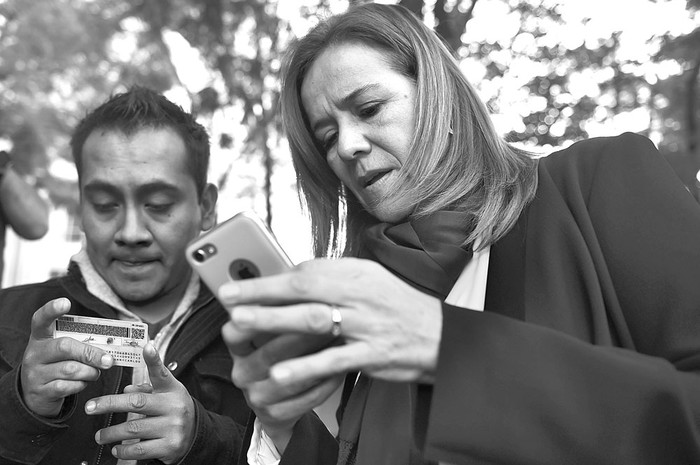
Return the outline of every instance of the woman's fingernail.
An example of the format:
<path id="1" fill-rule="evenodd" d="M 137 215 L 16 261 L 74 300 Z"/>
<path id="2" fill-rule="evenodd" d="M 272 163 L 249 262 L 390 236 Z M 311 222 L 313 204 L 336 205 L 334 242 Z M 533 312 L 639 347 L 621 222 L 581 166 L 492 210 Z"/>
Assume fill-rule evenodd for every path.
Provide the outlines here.
<path id="1" fill-rule="evenodd" d="M 273 367 L 270 371 L 271 377 L 278 382 L 284 383 L 288 381 L 291 377 L 292 373 L 288 368 L 282 367 Z"/>
<path id="2" fill-rule="evenodd" d="M 254 313 L 246 308 L 237 308 L 232 311 L 232 320 L 234 324 L 243 327 L 251 326 L 254 321 Z"/>
<path id="3" fill-rule="evenodd" d="M 94 411 L 96 407 L 96 403 L 95 402 L 91 400 L 92 401 L 88 401 L 85 406 L 85 409 L 87 413 L 90 413 Z"/>
<path id="4" fill-rule="evenodd" d="M 219 299 L 226 301 L 235 300 L 240 294 L 240 286 L 234 283 L 230 283 L 224 285 L 219 288 Z"/>

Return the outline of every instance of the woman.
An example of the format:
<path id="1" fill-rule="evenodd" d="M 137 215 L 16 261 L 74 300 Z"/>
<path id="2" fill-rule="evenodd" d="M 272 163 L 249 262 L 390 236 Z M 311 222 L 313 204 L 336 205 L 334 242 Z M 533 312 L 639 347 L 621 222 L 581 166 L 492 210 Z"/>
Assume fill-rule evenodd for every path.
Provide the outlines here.
<path id="1" fill-rule="evenodd" d="M 506 144 L 496 135 L 485 108 L 435 35 L 402 7 L 366 4 L 318 25 L 291 50 L 282 90 L 283 115 L 300 187 L 311 216 L 316 255 L 348 258 L 307 262 L 288 274 L 222 286 L 218 295 L 232 308 L 232 321 L 222 330 L 234 357 L 234 382 L 245 391 L 258 417 L 254 450 L 264 449 L 269 438 L 286 463 L 333 463 L 377 464 L 456 463 L 543 464 L 700 464 L 700 208 L 647 139 L 631 134 L 585 141 L 538 160 Z M 337 385 L 337 376 L 360 371 L 360 377 L 347 376 L 337 445 L 322 434 L 309 410 L 322 402 Z M 260 348 L 251 347 L 249 341 L 260 332 L 283 334 Z M 337 336 L 331 345 L 307 334 Z"/>

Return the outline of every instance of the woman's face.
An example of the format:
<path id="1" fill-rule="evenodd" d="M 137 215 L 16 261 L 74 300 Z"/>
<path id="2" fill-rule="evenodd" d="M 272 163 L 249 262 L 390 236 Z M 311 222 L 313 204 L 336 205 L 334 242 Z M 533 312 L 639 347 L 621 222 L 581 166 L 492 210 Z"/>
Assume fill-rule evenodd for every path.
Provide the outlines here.
<path id="1" fill-rule="evenodd" d="M 301 87 L 301 99 L 314 136 L 325 153 L 328 164 L 342 182 L 374 217 L 384 222 L 398 222 L 406 218 L 413 207 L 400 192 L 395 192 L 380 203 L 391 183 L 408 158 L 412 137 L 415 131 L 415 82 L 392 69 L 383 51 L 363 45 L 349 43 L 330 47 L 323 51 L 310 67 Z"/>

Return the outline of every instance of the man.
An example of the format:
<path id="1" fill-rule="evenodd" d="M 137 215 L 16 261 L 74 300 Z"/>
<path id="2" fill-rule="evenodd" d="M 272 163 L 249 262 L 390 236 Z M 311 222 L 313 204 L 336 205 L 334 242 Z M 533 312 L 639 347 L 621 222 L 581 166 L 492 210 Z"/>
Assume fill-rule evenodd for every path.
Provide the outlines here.
<path id="1" fill-rule="evenodd" d="M 9 153 L 3 150 L 0 154 L 0 280 L 3 276 L 4 260 L 2 256 L 5 246 L 5 233 L 7 227 L 11 227 L 16 234 L 25 239 L 34 240 L 42 238 L 48 232 L 48 223 L 49 207 L 46 201 L 39 195 L 34 186 L 26 182 L 13 168 L 12 159 Z"/>
<path id="2" fill-rule="evenodd" d="M 82 251 L 72 258 L 67 275 L 41 283 L 1 290 L 0 296 L 0 463 L 63 464 L 126 464 L 153 459 L 169 464 L 198 464 L 237 463 L 244 427 L 250 411 L 242 394 L 230 381 L 232 363 L 219 331 L 229 316 L 195 276 L 185 260 L 184 250 L 188 242 L 215 224 L 216 188 L 206 182 L 210 146 L 205 129 L 179 107 L 148 89 L 136 88 L 111 99 L 91 113 L 78 126 L 70 142 L 79 177 L 81 219 L 86 241 Z M 57 317 L 67 314 L 147 322 L 151 341 L 143 351 L 149 375 L 143 369 L 114 366 L 114 359 L 104 351 L 68 338 L 52 339 L 52 326 Z"/>

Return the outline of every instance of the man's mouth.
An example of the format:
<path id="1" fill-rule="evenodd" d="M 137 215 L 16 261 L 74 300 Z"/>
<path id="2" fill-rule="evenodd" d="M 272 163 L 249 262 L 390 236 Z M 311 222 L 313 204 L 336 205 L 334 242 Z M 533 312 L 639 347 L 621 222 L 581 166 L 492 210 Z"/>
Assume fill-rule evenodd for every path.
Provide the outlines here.
<path id="1" fill-rule="evenodd" d="M 155 260 L 135 260 L 119 259 L 115 259 L 115 261 L 126 267 L 136 267 L 148 265 L 155 262 Z"/>

